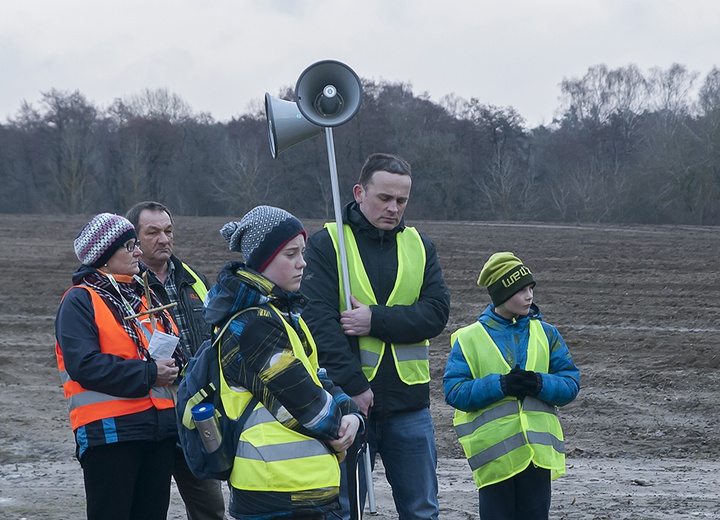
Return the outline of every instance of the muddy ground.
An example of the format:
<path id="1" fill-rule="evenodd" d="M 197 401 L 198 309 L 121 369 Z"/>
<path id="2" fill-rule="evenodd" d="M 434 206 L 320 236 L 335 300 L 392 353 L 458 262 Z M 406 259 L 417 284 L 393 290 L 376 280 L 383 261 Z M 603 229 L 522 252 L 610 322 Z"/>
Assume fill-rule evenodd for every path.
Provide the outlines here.
<path id="1" fill-rule="evenodd" d="M 473 321 L 489 300 L 485 292 L 474 284 L 483 261 L 494 251 L 512 250 L 529 265 L 538 281 L 535 298 L 547 321 L 559 327 L 581 369 L 582 390 L 576 401 L 561 409 L 568 459 L 568 473 L 555 482 L 551 519 L 675 519 L 720 518 L 719 476 L 720 432 L 717 423 L 720 311 L 719 269 L 720 229 L 707 227 L 591 226 L 529 224 L 409 222 L 434 239 L 452 296 L 452 312 L 446 331 L 432 342 L 433 410 L 440 459 L 439 467 L 441 519 L 477 519 L 477 497 L 469 471 L 451 427 L 452 410 L 444 403 L 440 382 L 449 348 L 449 333 Z M 59 300 L 77 264 L 71 241 L 89 216 L 0 215 L 0 328 L 0 519 L 72 519 L 84 516 L 84 498 L 80 466 L 73 457 L 74 446 L 53 353 L 53 321 Z M 176 253 L 212 278 L 225 261 L 234 258 L 217 232 L 227 218 L 177 218 Z M 381 467 L 375 475 L 378 519 L 396 518 Z M 184 519 L 181 500 L 174 490 L 169 519 Z M 305 221 L 310 232 L 319 228 L 320 221 Z"/>

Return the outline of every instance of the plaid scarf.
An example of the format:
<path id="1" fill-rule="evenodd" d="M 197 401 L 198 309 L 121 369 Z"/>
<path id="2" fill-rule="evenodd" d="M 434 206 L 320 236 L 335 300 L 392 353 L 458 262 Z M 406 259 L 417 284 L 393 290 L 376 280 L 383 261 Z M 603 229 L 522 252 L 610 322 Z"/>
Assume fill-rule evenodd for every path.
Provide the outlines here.
<path id="1" fill-rule="evenodd" d="M 141 279 L 134 277 L 134 281 L 130 283 L 117 281 L 118 292 L 108 277 L 98 271 L 94 271 L 83 278 L 82 282 L 97 293 L 109 307 L 124 330 L 133 340 L 137 346 L 140 358 L 145 360 L 150 359 L 149 353 L 140 338 L 140 334 L 145 334 L 137 328 L 142 326 L 137 319 L 127 320 L 123 318 L 130 315 L 123 301 L 123 297 L 136 314 L 148 308 L 143 300 L 144 292 L 144 287 Z M 156 314 L 156 318 L 161 323 L 167 334 L 173 334 L 173 327 L 166 310 Z M 186 361 L 184 355 L 180 349 L 176 347 L 173 357 L 182 367 Z M 163 306 L 152 290 L 150 306 L 153 308 Z"/>

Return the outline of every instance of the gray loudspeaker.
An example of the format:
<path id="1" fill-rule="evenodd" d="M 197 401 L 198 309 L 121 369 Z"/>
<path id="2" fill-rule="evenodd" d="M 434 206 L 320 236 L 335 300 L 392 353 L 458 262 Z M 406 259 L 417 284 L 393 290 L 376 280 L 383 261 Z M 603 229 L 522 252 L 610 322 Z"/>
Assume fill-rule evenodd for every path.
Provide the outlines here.
<path id="1" fill-rule="evenodd" d="M 273 158 L 275 158 L 286 149 L 302 141 L 323 132 L 324 128 L 308 121 L 300 112 L 296 103 L 272 97 L 269 93 L 265 93 L 265 108 L 268 125 L 268 133 L 270 149 Z"/>
<path id="2" fill-rule="evenodd" d="M 317 62 L 305 69 L 298 79 L 295 90 L 297 106 L 302 115 L 310 122 L 323 127 L 335 127 L 343 124 L 352 118 L 357 112 L 360 106 L 362 90 L 360 80 L 356 73 L 346 65 L 338 61 L 332 60 L 325 60 Z"/>

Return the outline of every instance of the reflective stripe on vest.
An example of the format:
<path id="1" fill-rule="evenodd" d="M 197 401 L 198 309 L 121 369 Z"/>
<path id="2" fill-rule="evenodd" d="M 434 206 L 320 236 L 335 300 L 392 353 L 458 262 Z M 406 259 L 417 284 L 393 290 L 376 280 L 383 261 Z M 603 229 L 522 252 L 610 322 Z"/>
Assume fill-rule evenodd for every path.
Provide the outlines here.
<path id="1" fill-rule="evenodd" d="M 100 392 L 87 390 L 71 378 L 65 369 L 64 359 L 58 343 L 56 342 L 55 350 L 62 384 L 69 409 L 71 425 L 73 430 L 95 421 L 141 412 L 153 407 L 160 409 L 172 408 L 174 404 L 170 387 L 155 387 L 145 396 L 137 398 L 127 398 L 114 396 Z M 95 321 L 98 332 L 98 340 L 101 352 L 121 357 L 125 359 L 140 359 L 137 345 L 118 322 L 105 302 L 95 291 L 88 286 L 74 286 L 87 290 L 91 296 Z M 143 345 L 147 348 L 147 340 L 143 333 L 138 333 Z M 164 331 L 158 321 L 158 329 Z"/>
<path id="2" fill-rule="evenodd" d="M 471 467 L 476 485 L 480 488 L 505 480 L 524 470 L 531 462 L 550 471 L 552 480 L 565 473 L 564 437 L 555 407 L 535 398 L 527 397 L 521 400 L 509 396 L 485 408 L 470 413 L 456 410 L 453 422 L 456 433 Z M 450 341 L 453 345 L 457 339 L 474 378 L 481 378 L 494 373 L 507 374 L 511 369 L 485 328 L 478 322 L 454 332 Z M 540 320 L 531 319 L 528 346 L 526 370 L 547 373 L 549 369 L 549 345 Z"/>
<path id="3" fill-rule="evenodd" d="M 337 458 L 323 442 L 285 427 L 259 402 L 249 416 L 240 436 L 230 479 L 230 483 L 234 488 L 249 491 L 298 492 L 325 488 L 339 488 L 340 472 Z M 303 320 L 298 320 L 311 349 L 311 355 L 307 355 L 299 336 L 276 308 L 268 304 L 284 325 L 292 346 L 294 356 L 300 360 L 317 385 L 322 386 L 317 376 L 318 365 L 315 344 Z M 243 388 L 229 387 L 224 376 L 220 378 L 221 398 L 228 417 L 238 419 L 252 398 L 251 393 Z"/>
<path id="4" fill-rule="evenodd" d="M 405 227 L 404 231 L 396 233 L 397 265 L 397 274 L 394 287 L 386 303 L 387 306 L 400 305 L 410 305 L 418 300 L 423 283 L 426 258 L 426 252 L 419 233 L 412 227 Z M 429 360 L 429 339 L 419 344 L 404 344 L 394 343 L 390 345 L 396 369 L 401 380 L 408 385 L 423 384 L 430 381 Z M 351 288 L 354 298 L 367 305 L 377 305 L 377 300 L 363 264 L 353 232 L 347 224 L 343 226 Z M 385 349 L 385 343 L 379 339 L 369 336 L 359 337 L 360 357 L 363 372 L 370 382 L 376 374 Z M 324 225 L 328 231 L 335 249 L 338 266 L 338 275 L 341 276 L 341 271 L 337 227 L 335 223 L 328 223 Z M 345 297 L 343 284 L 339 283 L 340 308 L 344 307 Z"/>
<path id="5" fill-rule="evenodd" d="M 198 296 L 202 302 L 204 302 L 208 293 L 207 289 L 205 285 L 197 274 L 186 264 L 182 261 L 182 265 L 187 272 L 193 277 L 195 281 L 191 286 L 193 290 Z"/>

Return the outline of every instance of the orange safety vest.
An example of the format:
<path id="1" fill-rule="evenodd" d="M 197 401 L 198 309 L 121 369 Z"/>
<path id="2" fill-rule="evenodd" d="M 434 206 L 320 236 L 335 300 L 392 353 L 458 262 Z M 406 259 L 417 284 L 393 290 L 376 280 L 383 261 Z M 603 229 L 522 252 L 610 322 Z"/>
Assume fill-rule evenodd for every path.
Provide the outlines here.
<path id="1" fill-rule="evenodd" d="M 138 398 L 124 398 L 85 389 L 67 374 L 61 349 L 56 341 L 55 350 L 65 396 L 68 402 L 71 425 L 73 430 L 98 420 L 133 414 L 155 407 L 159 410 L 174 408 L 174 403 L 169 387 L 153 387 L 146 396 Z M 90 293 L 94 310 L 100 348 L 101 352 L 118 356 L 127 359 L 140 359 L 137 345 L 118 322 L 105 302 L 95 290 L 83 285 L 76 285 Z M 148 341 L 143 333 L 138 331 L 143 346 L 147 348 Z M 166 332 L 161 323 L 157 323 L 157 329 Z M 173 331 L 177 335 L 177 330 L 172 319 Z M 144 296 L 143 301 L 148 308 Z"/>

